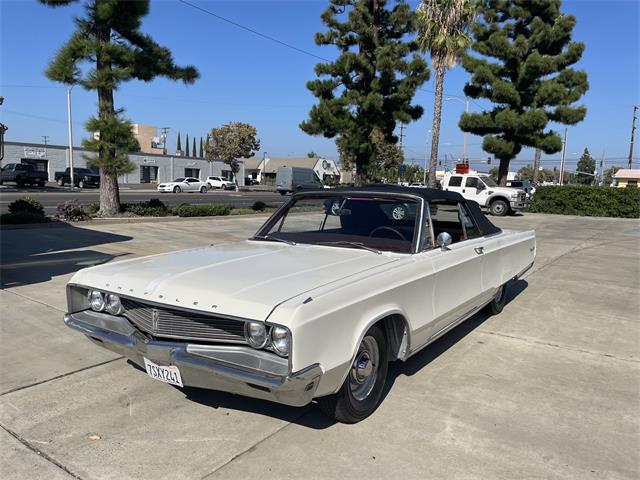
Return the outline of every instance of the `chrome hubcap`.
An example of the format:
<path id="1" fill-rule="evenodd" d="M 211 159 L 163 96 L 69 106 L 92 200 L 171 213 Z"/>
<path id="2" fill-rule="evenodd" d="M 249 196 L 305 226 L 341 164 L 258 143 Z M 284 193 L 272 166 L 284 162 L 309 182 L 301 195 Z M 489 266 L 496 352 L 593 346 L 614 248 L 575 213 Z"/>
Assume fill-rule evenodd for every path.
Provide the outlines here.
<path id="1" fill-rule="evenodd" d="M 360 346 L 350 372 L 350 389 L 353 396 L 356 400 L 363 400 L 368 397 L 376 383 L 379 359 L 379 349 L 376 340 L 370 336 L 366 336 L 363 340 Z"/>

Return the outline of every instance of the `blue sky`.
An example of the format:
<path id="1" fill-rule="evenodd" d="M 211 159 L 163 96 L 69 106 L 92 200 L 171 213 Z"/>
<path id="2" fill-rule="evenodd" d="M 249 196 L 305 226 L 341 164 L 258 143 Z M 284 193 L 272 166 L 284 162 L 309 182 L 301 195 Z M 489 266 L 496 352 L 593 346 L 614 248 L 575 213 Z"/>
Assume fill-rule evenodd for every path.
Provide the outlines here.
<path id="1" fill-rule="evenodd" d="M 196 84 L 189 86 L 160 79 L 150 83 L 128 82 L 116 94 L 116 102 L 134 122 L 171 128 L 168 145 L 174 151 L 177 133 L 202 136 L 213 127 L 234 120 L 252 123 L 257 127 L 263 150 L 270 156 L 303 156 L 311 150 L 328 157 L 337 157 L 333 140 L 305 135 L 297 126 L 306 117 L 314 99 L 304 84 L 314 77 L 313 69 L 318 60 L 238 28 L 176 1 L 152 1 L 150 15 L 144 19 L 143 30 L 172 51 L 178 64 L 195 64 L 202 75 Z M 623 165 L 628 154 L 632 105 L 640 103 L 639 46 L 640 3 L 636 1 L 583 1 L 563 1 L 563 11 L 578 17 L 573 39 L 586 42 L 586 50 L 577 67 L 588 71 L 590 89 L 582 101 L 588 108 L 587 119 L 568 129 L 567 155 L 570 169 L 586 146 L 597 159 L 605 152 L 608 164 Z M 81 13 L 80 5 L 55 9 L 47 8 L 31 0 L 0 0 L 0 94 L 5 97 L 0 116 L 9 129 L 7 140 L 38 142 L 47 134 L 51 144 L 67 143 L 65 89 L 47 80 L 43 73 L 48 62 L 74 29 L 72 17 Z M 188 0 L 206 9 L 323 58 L 334 58 L 335 52 L 329 47 L 317 47 L 313 40 L 314 33 L 324 28 L 319 18 L 328 1 L 212 1 Z M 423 163 L 431 126 L 433 107 L 433 75 L 414 99 L 426 109 L 423 117 L 405 128 L 406 162 Z M 463 135 L 456 125 L 463 106 L 459 101 L 446 101 L 444 105 L 440 155 L 461 156 Z M 74 144 L 87 135 L 82 124 L 96 111 L 96 93 L 73 89 Z M 460 95 L 468 75 L 459 66 L 445 76 L 445 94 Z M 486 157 L 480 146 L 481 138 L 469 135 L 469 156 L 473 159 Z M 513 165 L 516 170 L 534 157 L 532 149 L 524 149 Z M 556 164 L 560 154 L 542 158 L 545 165 Z M 483 102 L 471 103 L 471 110 L 481 110 Z M 636 142 L 636 159 L 640 154 L 640 147 Z"/>

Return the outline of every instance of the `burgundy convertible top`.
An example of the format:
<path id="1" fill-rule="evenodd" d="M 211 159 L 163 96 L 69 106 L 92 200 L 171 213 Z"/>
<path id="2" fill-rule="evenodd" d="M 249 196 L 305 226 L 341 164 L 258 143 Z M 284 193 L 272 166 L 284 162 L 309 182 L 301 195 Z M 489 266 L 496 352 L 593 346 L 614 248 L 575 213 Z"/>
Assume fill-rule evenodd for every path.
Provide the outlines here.
<path id="1" fill-rule="evenodd" d="M 329 196 L 334 195 L 343 195 L 353 193 L 366 193 L 370 194 L 379 193 L 394 193 L 421 197 L 428 201 L 436 201 L 440 200 L 461 202 L 466 204 L 480 230 L 483 235 L 491 235 L 501 232 L 501 229 L 495 226 L 482 211 L 478 203 L 474 201 L 465 199 L 462 195 L 456 192 L 446 191 L 429 188 L 418 188 L 406 187 L 390 184 L 372 184 L 362 187 L 340 187 L 332 189 L 320 190 L 304 190 L 295 195 L 314 194 L 320 194 Z"/>

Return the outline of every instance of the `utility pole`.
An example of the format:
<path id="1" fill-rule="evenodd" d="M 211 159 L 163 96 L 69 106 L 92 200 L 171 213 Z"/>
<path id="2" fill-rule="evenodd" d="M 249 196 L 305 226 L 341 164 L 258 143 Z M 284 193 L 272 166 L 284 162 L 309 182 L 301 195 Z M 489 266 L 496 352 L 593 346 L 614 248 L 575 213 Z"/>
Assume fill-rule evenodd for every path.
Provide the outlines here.
<path id="1" fill-rule="evenodd" d="M 563 185 L 564 173 L 564 168 L 566 156 L 567 136 L 567 128 L 565 128 L 564 134 L 563 145 L 561 163 L 560 170 L 559 183 L 561 187 Z"/>
<path id="2" fill-rule="evenodd" d="M 48 140 L 50 137 L 46 135 L 44 135 L 42 136 L 45 147 L 45 149 L 48 143 Z"/>
<path id="3" fill-rule="evenodd" d="M 68 129 L 69 151 L 70 180 L 70 189 L 74 191 L 74 179 L 73 156 L 73 149 L 72 126 L 71 101 L 71 91 L 74 86 L 69 86 L 67 90 L 68 110 Z"/>
<path id="4" fill-rule="evenodd" d="M 167 142 L 167 134 L 170 129 L 170 127 L 165 127 L 161 128 L 161 137 L 163 144 L 163 155 L 167 155 L 167 146 L 166 148 Z"/>
<path id="5" fill-rule="evenodd" d="M 632 167 L 633 153 L 634 143 L 635 123 L 637 118 L 636 114 L 638 107 L 638 105 L 634 105 L 633 108 L 633 112 L 632 125 L 631 134 L 630 147 L 628 161 L 628 168 L 631 169 Z"/>
<path id="6" fill-rule="evenodd" d="M 605 153 L 605 149 L 603 149 L 603 151 L 600 163 L 600 176 L 599 185 L 601 185 L 603 184 L 604 176 L 604 171 Z"/>
<path id="7" fill-rule="evenodd" d="M 263 151 L 263 158 L 261 163 L 262 165 L 260 172 L 260 180 L 261 184 L 265 184 L 266 177 L 265 176 L 264 171 L 266 164 L 266 158 L 267 152 L 265 151 Z"/>

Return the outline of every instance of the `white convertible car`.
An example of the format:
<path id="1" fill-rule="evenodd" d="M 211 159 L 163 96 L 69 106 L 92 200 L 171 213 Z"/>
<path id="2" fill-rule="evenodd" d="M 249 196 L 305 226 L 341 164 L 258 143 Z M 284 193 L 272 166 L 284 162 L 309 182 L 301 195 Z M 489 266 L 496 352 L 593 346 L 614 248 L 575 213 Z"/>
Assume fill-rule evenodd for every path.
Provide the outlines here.
<path id="1" fill-rule="evenodd" d="M 506 303 L 508 285 L 533 265 L 536 247 L 534 231 L 502 231 L 491 223 L 474 203 L 453 192 L 382 185 L 294 194 L 249 240 L 121 261 L 79 270 L 67 286 L 68 310 L 64 322 L 103 347 L 126 356 L 155 379 L 178 386 L 191 386 L 224 391 L 301 407 L 315 399 L 325 413 L 344 423 L 358 422 L 372 413 L 381 402 L 389 362 L 408 358 L 484 307 L 498 314 Z"/>

